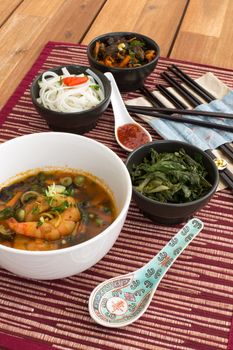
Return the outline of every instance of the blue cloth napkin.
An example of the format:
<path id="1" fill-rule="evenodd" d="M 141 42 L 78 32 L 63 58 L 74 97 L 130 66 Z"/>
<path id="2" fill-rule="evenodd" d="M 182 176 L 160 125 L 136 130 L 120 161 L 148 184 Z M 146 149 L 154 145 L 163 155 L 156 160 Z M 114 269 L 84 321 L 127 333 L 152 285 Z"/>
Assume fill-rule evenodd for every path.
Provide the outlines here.
<path id="1" fill-rule="evenodd" d="M 204 151 L 208 149 L 214 149 L 225 143 L 233 141 L 233 132 L 229 132 L 223 131 L 216 129 L 211 129 L 190 124 L 186 123 L 178 123 L 171 121 L 164 120 L 156 118 L 148 119 L 148 123 L 165 139 L 178 140 L 190 143 L 200 148 Z M 229 113 L 233 113 L 233 91 L 229 91 L 222 99 L 212 101 L 208 104 L 202 104 L 195 108 L 197 110 Z M 218 118 L 199 116 L 188 116 L 186 117 L 202 120 L 207 120 L 211 122 L 233 126 L 233 120 L 224 118 Z"/>

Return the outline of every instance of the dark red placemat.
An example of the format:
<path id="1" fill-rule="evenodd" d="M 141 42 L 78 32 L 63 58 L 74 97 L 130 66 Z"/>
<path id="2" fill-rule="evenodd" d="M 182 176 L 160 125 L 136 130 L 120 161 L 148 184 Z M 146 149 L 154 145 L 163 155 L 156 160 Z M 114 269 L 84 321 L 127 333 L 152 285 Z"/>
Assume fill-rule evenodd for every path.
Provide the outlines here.
<path id="1" fill-rule="evenodd" d="M 109 253 L 96 265 L 83 273 L 65 279 L 53 281 L 32 281 L 15 276 L 5 270 L 0 270 L 0 347 L 7 349 L 26 349 L 45 350 L 51 348 L 63 349 L 144 350 L 150 349 L 177 350 L 210 350 L 233 349 L 233 340 L 230 332 L 233 306 L 233 220 L 232 215 L 233 197 L 229 189 L 217 193 L 208 205 L 196 215 L 205 222 L 205 228 L 177 260 L 162 281 L 147 312 L 135 323 L 122 329 L 110 329 L 99 326 L 92 321 L 88 312 L 88 298 L 93 288 L 99 283 L 108 278 L 137 269 L 147 262 L 174 234 L 181 226 L 169 227 L 157 225 L 143 217 L 132 201 L 125 224 L 117 241 Z M 54 66 L 74 63 L 87 65 L 86 46 L 49 42 L 38 59 L 1 112 L 0 117 L 0 143 L 19 135 L 50 130 L 45 122 L 34 109 L 30 99 L 29 86 L 35 75 Z M 233 71 L 161 58 L 155 71 L 147 81 L 147 86 L 151 88 L 160 81 L 159 75 L 169 64 L 176 62 L 195 79 L 209 70 L 229 86 L 233 88 Z M 109 108 L 99 121 L 96 128 L 85 135 L 104 143 L 125 160 L 126 154 L 118 146 L 114 139 L 112 110 Z M 137 97 L 137 93 L 124 94 L 125 98 Z M 150 129 L 154 139 L 158 137 L 154 130 Z"/>

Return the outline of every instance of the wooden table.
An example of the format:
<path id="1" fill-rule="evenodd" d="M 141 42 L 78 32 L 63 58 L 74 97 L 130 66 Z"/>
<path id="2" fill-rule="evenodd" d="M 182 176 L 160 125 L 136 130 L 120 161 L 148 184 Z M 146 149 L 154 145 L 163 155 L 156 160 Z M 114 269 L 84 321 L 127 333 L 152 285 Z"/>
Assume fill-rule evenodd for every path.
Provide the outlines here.
<path id="1" fill-rule="evenodd" d="M 1 0 L 0 5 L 0 105 L 1 108 L 13 92 L 33 63 L 48 40 L 76 43 L 78 42 L 88 44 L 90 40 L 99 34 L 114 31 L 134 31 L 144 33 L 157 41 L 161 48 L 161 56 L 168 57 L 233 69 L 233 48 L 232 44 L 233 28 L 231 21 L 233 13 L 233 0 L 126 0 L 122 1 L 108 0 L 42 0 L 38 1 L 28 0 Z"/>

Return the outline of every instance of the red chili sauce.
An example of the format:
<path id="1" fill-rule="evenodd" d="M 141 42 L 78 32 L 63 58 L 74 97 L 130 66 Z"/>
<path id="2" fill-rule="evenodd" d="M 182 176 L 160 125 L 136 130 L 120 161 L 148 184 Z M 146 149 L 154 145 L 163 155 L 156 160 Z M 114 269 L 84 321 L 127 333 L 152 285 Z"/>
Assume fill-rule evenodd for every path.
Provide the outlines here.
<path id="1" fill-rule="evenodd" d="M 146 143 L 150 141 L 150 138 L 140 126 L 136 124 L 126 124 L 117 128 L 117 135 L 120 142 L 126 147 L 133 150 L 141 145 Z"/>

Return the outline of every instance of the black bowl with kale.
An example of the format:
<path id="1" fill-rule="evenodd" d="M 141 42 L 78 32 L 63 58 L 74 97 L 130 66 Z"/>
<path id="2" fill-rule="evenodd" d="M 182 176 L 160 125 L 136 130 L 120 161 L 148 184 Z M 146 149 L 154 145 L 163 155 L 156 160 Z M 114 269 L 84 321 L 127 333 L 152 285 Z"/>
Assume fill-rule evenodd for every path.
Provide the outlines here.
<path id="1" fill-rule="evenodd" d="M 131 177 L 133 188 L 133 199 L 146 217 L 150 218 L 152 221 L 168 225 L 177 224 L 186 221 L 207 204 L 216 191 L 219 180 L 219 176 L 217 168 L 212 159 L 204 152 L 195 146 L 183 142 L 166 140 L 164 141 L 153 141 L 142 146 L 133 151 L 126 160 L 126 165 Z"/>
<path id="2" fill-rule="evenodd" d="M 111 72 L 116 80 L 118 86 L 121 91 L 132 91 L 138 89 L 143 85 L 145 80 L 152 72 L 155 68 L 159 59 L 160 51 L 159 45 L 152 39 L 142 34 L 133 32 L 113 32 L 98 36 L 89 43 L 87 50 L 87 54 L 90 65 L 102 72 Z"/>

